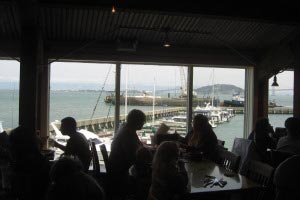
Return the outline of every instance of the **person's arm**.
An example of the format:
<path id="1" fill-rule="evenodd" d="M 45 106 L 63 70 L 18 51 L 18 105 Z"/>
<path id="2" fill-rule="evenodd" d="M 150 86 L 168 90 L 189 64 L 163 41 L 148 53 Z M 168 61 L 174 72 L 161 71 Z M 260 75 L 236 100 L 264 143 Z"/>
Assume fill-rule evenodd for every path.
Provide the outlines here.
<path id="1" fill-rule="evenodd" d="M 63 145 L 58 143 L 59 142 L 54 141 L 53 145 L 54 143 L 54 147 L 56 147 L 62 150 L 62 151 L 66 151 L 66 146 Z"/>
<path id="2" fill-rule="evenodd" d="M 127 155 L 127 158 L 129 162 L 131 162 L 132 165 L 136 158 L 136 151 L 137 151 L 139 147 L 143 146 L 139 139 L 136 135 L 133 135 L 136 133 L 131 133 L 129 134 L 133 134 L 129 136 L 131 137 L 122 138 L 125 140 L 122 143 L 123 147 L 122 149 L 127 152 L 124 154 Z"/>

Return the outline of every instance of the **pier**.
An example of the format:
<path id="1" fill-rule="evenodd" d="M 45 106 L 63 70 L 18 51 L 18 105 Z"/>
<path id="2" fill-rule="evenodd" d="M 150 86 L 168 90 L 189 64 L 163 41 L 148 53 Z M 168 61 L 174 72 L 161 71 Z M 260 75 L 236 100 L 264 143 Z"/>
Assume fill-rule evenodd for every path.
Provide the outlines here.
<path id="1" fill-rule="evenodd" d="M 113 130 L 115 123 L 114 125 L 114 120 L 115 120 L 113 116 L 108 116 L 110 117 L 105 117 L 89 119 L 82 119 L 77 121 L 77 127 L 80 129 L 85 129 L 91 131 L 95 133 L 99 133 L 104 130 Z M 176 107 L 174 108 L 170 108 L 162 109 L 154 111 L 154 118 L 155 120 L 164 118 L 165 117 L 174 116 L 186 111 L 186 107 Z M 269 108 L 268 110 L 269 114 L 293 114 L 293 109 L 289 107 L 275 107 L 273 108 Z M 232 109 L 234 114 L 244 114 L 244 108 L 242 107 L 221 107 L 225 110 L 226 109 Z M 153 115 L 153 111 L 145 111 L 146 118 L 147 122 L 152 121 Z M 126 122 L 125 121 L 125 115 L 120 115 L 120 123 Z M 60 122 L 56 122 L 58 123 L 54 123 L 59 129 L 60 127 Z M 50 132 L 54 131 L 51 125 L 49 128 Z"/>
<path id="2" fill-rule="evenodd" d="M 99 118 L 87 119 L 77 120 L 77 127 L 80 129 L 84 129 L 97 133 L 101 131 L 102 130 L 106 129 L 110 130 L 114 128 L 114 120 L 115 120 L 113 116 L 108 116 L 110 117 L 103 117 Z M 164 117 L 179 115 L 182 112 L 186 111 L 186 107 L 176 107 L 174 108 L 169 108 L 157 110 L 154 111 L 154 119 L 160 119 Z M 153 111 L 145 111 L 146 119 L 147 121 L 151 121 L 153 118 Z M 125 121 L 125 115 L 120 115 L 120 123 L 126 122 Z M 56 122 L 58 123 L 54 123 L 58 129 L 59 127 L 60 129 L 60 122 Z M 51 125 L 49 128 L 50 133 L 54 131 Z"/>
<path id="3" fill-rule="evenodd" d="M 268 114 L 293 114 L 293 108 L 289 107 L 276 107 L 272 108 L 268 108 Z M 244 114 L 244 107 L 224 107 L 224 109 L 233 109 L 235 115 L 236 114 Z"/>

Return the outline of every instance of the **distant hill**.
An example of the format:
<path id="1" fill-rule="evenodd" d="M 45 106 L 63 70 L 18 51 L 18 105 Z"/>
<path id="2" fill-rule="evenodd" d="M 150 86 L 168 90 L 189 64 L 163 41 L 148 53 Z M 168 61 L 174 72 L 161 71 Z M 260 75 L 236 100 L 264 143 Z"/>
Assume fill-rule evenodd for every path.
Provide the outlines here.
<path id="1" fill-rule="evenodd" d="M 234 85 L 226 84 L 216 84 L 215 86 L 214 84 L 215 94 L 223 94 L 232 95 L 234 93 L 238 93 L 242 94 L 244 93 L 244 89 L 241 88 Z M 212 85 L 208 86 L 204 86 L 196 89 L 195 90 L 198 94 L 209 95 L 212 93 Z"/>

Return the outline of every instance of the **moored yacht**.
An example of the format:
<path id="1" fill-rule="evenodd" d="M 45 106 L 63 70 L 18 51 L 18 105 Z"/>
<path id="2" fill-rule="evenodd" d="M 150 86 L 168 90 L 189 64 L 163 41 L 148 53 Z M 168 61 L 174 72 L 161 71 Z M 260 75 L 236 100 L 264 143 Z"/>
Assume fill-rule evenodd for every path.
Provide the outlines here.
<path id="1" fill-rule="evenodd" d="M 164 123 L 169 126 L 175 126 L 182 127 L 186 127 L 187 119 L 186 115 L 181 115 L 177 116 L 174 116 L 170 118 L 165 118 L 161 121 Z M 204 115 L 208 117 L 210 125 L 214 128 L 218 127 L 217 126 L 214 121 L 210 119 L 207 115 Z"/>

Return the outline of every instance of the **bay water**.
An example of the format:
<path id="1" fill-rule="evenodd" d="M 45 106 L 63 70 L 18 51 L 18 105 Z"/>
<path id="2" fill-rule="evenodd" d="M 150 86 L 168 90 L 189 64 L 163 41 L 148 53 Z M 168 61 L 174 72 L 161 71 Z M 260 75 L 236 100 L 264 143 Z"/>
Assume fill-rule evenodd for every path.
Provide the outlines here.
<path id="1" fill-rule="evenodd" d="M 51 90 L 50 95 L 50 107 L 49 118 L 50 122 L 61 119 L 67 116 L 71 116 L 78 120 L 81 119 L 91 119 L 94 108 L 95 110 L 93 118 L 105 117 L 114 115 L 114 105 L 104 103 L 104 97 L 110 93 L 103 92 L 100 97 L 97 107 L 95 108 L 100 92 L 91 90 Z M 3 127 L 5 129 L 17 127 L 18 123 L 18 113 L 19 108 L 18 104 L 19 100 L 18 90 L 8 89 L 0 89 L 0 121 L 2 121 Z M 233 141 L 235 137 L 243 137 L 244 114 L 239 114 L 234 117 L 228 122 L 219 125 L 214 130 L 218 138 L 225 141 L 225 146 L 230 149 L 231 149 Z M 287 107 L 292 107 L 293 101 L 293 95 L 277 95 L 275 96 L 270 96 L 270 100 L 275 100 L 277 104 Z M 273 127 L 284 127 L 284 121 L 293 115 L 277 114 L 270 114 L 269 116 L 270 122 Z M 134 108 L 146 111 L 152 111 L 152 106 L 128 106 L 127 110 L 129 111 Z M 231 96 L 228 95 L 218 97 L 222 100 L 226 99 L 230 100 Z M 120 106 L 120 113 L 124 114 L 125 110 L 125 106 Z M 167 108 L 158 106 L 154 108 L 157 110 Z"/>

